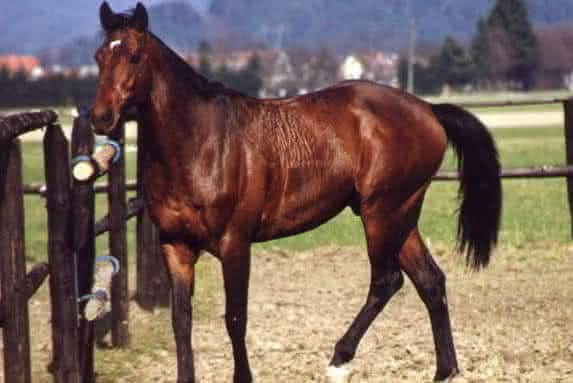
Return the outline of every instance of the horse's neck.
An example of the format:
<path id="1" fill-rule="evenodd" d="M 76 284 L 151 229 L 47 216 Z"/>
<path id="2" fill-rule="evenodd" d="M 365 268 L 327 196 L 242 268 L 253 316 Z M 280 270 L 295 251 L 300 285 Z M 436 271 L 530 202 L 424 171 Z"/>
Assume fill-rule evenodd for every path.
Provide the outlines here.
<path id="1" fill-rule="evenodd" d="M 182 157 L 189 161 L 194 154 L 200 152 L 201 146 L 216 134 L 214 119 L 218 116 L 210 111 L 212 107 L 209 101 L 199 95 L 190 82 L 184 78 L 180 80 L 173 77 L 160 77 L 155 80 L 148 104 L 144 107 L 141 120 L 141 131 L 144 136 L 143 143 L 155 162 L 170 172 L 178 170 L 174 168 L 180 165 Z"/>

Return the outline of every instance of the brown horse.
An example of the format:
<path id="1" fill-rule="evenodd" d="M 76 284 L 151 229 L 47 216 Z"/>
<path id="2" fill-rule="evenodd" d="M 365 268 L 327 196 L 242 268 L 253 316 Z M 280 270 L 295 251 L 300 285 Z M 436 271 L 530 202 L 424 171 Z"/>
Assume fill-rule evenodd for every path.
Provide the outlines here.
<path id="1" fill-rule="evenodd" d="M 437 357 L 436 380 L 446 380 L 458 372 L 446 298 L 445 277 L 421 239 L 417 226 L 426 190 L 441 164 L 448 140 L 457 152 L 461 174 L 461 203 L 458 235 L 461 251 L 466 251 L 468 262 L 476 269 L 487 265 L 497 238 L 501 207 L 501 189 L 496 147 L 485 127 L 471 114 L 453 105 L 432 105 L 398 90 L 363 81 L 346 82 L 302 97 L 258 101 L 203 78 L 148 30 L 148 13 L 140 3 L 131 13 L 117 14 L 104 2 L 99 13 L 106 38 L 95 56 L 101 70 L 92 119 L 96 133 L 111 135 L 130 109 L 135 109 L 145 150 L 150 156 L 145 178 L 146 198 L 152 215 L 160 230 L 162 252 L 172 280 L 173 327 L 176 341 L 179 383 L 195 382 L 191 336 L 192 310 L 191 305 L 195 265 L 201 250 L 206 250 L 221 260 L 226 297 L 226 325 L 232 344 L 235 365 L 234 383 L 252 382 L 245 341 L 251 244 L 300 233 L 319 226 L 349 206 L 363 221 L 371 270 L 371 280 L 366 302 L 347 332 L 336 345 L 329 369 L 331 373 L 344 372 L 343 366 L 353 359 L 361 338 L 389 300 L 402 287 L 404 271 L 412 281 L 429 312 Z"/>

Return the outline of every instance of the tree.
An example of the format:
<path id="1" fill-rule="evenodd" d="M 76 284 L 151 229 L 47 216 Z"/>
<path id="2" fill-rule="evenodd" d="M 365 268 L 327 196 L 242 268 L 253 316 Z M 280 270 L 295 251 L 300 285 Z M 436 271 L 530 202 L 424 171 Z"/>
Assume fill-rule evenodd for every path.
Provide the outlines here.
<path id="1" fill-rule="evenodd" d="M 490 67 L 490 59 L 491 55 L 490 48 L 490 36 L 487 22 L 484 18 L 480 18 L 478 22 L 477 33 L 472 42 L 471 49 L 471 56 L 474 64 L 475 78 L 479 83 L 483 83 L 489 76 L 491 72 Z"/>
<path id="2" fill-rule="evenodd" d="M 244 70 L 240 71 L 237 75 L 237 88 L 249 95 L 254 96 L 258 96 L 259 92 L 263 86 L 262 73 L 262 66 L 260 58 L 257 54 L 253 54 Z"/>
<path id="3" fill-rule="evenodd" d="M 208 78 L 212 76 L 212 70 L 210 61 L 209 57 L 211 53 L 211 48 L 208 42 L 203 40 L 199 44 L 198 52 L 199 54 L 199 64 L 198 69 L 199 73 Z"/>
<path id="4" fill-rule="evenodd" d="M 539 46 L 530 21 L 526 5 L 524 0 L 497 0 L 495 5 L 487 21 L 489 28 L 494 31 L 498 30 L 504 32 L 507 36 L 509 53 L 511 61 L 506 75 L 506 79 L 520 82 L 525 89 L 530 89 L 533 84 L 533 77 L 539 63 Z"/>
<path id="5" fill-rule="evenodd" d="M 447 84 L 454 87 L 460 87 L 466 85 L 471 82 L 474 77 L 474 68 L 472 60 L 465 48 L 452 37 L 447 37 L 438 55 L 431 60 L 431 66 L 433 66 L 439 78 L 443 84 Z"/>
<path id="6" fill-rule="evenodd" d="M 262 77 L 261 76 L 262 66 L 258 55 L 254 54 L 250 59 L 247 65 L 244 69 L 237 71 L 230 70 L 227 65 L 224 64 L 215 70 L 212 71 L 210 79 L 223 83 L 226 86 L 251 96 L 258 96 L 259 92 L 263 85 Z"/>
<path id="7" fill-rule="evenodd" d="M 439 93 L 443 85 L 443 80 L 436 75 L 436 66 L 431 59 L 429 64 L 425 65 L 415 62 L 414 65 L 415 89 L 415 94 L 435 94 Z M 401 89 L 406 89 L 408 80 L 408 58 L 405 56 L 401 56 L 398 65 L 398 77 Z"/>
<path id="8" fill-rule="evenodd" d="M 336 82 L 338 78 L 338 62 L 335 56 L 331 52 L 327 45 L 322 45 L 320 48 L 316 57 L 312 58 L 310 64 L 311 68 L 311 72 L 307 87 L 310 89 L 318 89 L 332 84 Z"/>

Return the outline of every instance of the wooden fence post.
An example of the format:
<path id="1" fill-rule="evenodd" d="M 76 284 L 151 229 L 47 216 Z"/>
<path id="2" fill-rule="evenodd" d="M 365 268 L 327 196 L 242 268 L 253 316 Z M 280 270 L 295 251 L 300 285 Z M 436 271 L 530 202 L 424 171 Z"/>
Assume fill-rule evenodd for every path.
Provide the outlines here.
<path id="1" fill-rule="evenodd" d="M 161 257 L 160 250 L 158 230 L 152 221 L 147 207 L 137 217 L 137 266 L 136 292 L 135 296 L 138 303 L 144 310 L 151 310 L 157 306 L 168 306 L 170 301 L 169 286 L 165 265 Z M 144 178 L 145 170 L 148 163 L 148 154 L 143 149 L 143 135 L 138 134 L 137 177 L 137 199 L 145 200 Z"/>
<path id="2" fill-rule="evenodd" d="M 77 273 L 78 293 L 80 297 L 90 294 L 93 283 L 95 254 L 95 237 L 94 233 L 95 217 L 95 195 L 92 182 L 79 182 L 74 180 L 72 184 L 72 205 L 74 249 L 77 262 Z M 81 316 L 79 326 L 79 359 L 82 383 L 95 383 L 94 358 L 94 322 L 88 322 Z M 72 159 L 81 156 L 91 156 L 94 144 L 94 137 L 86 110 L 78 108 L 79 116 L 74 119 L 72 134 L 71 149 Z M 80 313 L 85 307 L 85 302 L 80 305 Z"/>
<path id="3" fill-rule="evenodd" d="M 112 344 L 116 347 L 124 347 L 129 345 L 129 299 L 127 243 L 126 233 L 127 229 L 126 216 L 127 211 L 126 190 L 125 159 L 124 151 L 125 137 L 125 128 L 122 124 L 118 129 L 117 136 L 113 138 L 119 143 L 121 150 L 121 155 L 117 161 L 111 166 L 109 174 L 109 188 L 108 193 L 109 213 L 111 230 L 109 234 L 110 254 L 118 260 L 120 265 L 120 272 L 113 278 L 111 290 L 112 320 Z"/>
<path id="4" fill-rule="evenodd" d="M 59 383 L 80 383 L 80 378 L 78 339 L 78 314 L 76 268 L 76 261 L 73 249 L 73 240 L 71 223 L 70 174 L 69 151 L 68 143 L 60 126 L 53 125 L 48 127 L 44 140 L 45 170 L 47 190 L 48 228 L 48 255 L 50 266 L 50 287 L 52 318 L 53 360 L 54 382 Z"/>
<path id="5" fill-rule="evenodd" d="M 573 165 L 573 97 L 564 102 L 565 120 L 565 131 L 566 153 L 566 161 L 569 166 Z M 569 208 L 571 220 L 571 233 L 573 238 L 573 177 L 567 177 L 568 200 L 569 204 Z"/>
<path id="6" fill-rule="evenodd" d="M 4 315 L 3 332 L 5 381 L 12 383 L 31 383 L 31 376 L 30 341 L 29 332 L 28 299 L 25 289 L 26 266 L 25 261 L 24 220 L 24 211 L 21 170 L 22 164 L 20 143 L 17 139 L 12 142 L 0 142 L 0 276 L 3 305 L 5 306 Z"/>

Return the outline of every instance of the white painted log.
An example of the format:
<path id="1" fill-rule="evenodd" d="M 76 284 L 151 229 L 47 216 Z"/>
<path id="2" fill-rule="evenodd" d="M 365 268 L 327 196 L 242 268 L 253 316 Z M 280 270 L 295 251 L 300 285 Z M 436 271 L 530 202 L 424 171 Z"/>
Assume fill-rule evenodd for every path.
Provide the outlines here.
<path id="1" fill-rule="evenodd" d="M 81 299 L 88 301 L 85 308 L 84 315 L 85 319 L 89 321 L 95 320 L 103 316 L 111 310 L 110 299 L 112 278 L 119 270 L 119 262 L 113 257 L 106 256 L 96 258 L 94 281 L 91 294 Z"/>
<path id="2" fill-rule="evenodd" d="M 94 153 L 91 157 L 84 156 L 74 159 L 74 164 L 72 170 L 73 177 L 78 181 L 83 182 L 91 181 L 98 177 L 102 176 L 108 172 L 112 164 L 118 160 L 120 155 L 120 147 L 115 141 L 107 141 L 97 146 Z"/>

